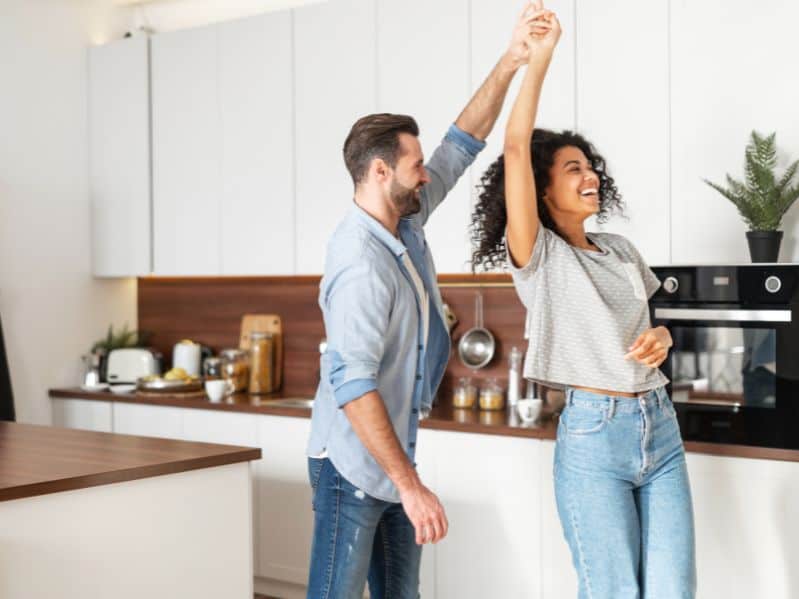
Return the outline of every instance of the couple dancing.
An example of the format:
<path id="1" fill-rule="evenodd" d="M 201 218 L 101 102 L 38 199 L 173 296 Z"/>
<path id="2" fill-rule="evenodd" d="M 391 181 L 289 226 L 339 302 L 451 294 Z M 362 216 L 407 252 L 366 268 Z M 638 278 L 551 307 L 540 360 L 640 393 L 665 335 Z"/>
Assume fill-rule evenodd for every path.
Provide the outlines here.
<path id="1" fill-rule="evenodd" d="M 585 232 L 584 221 L 594 214 L 603 219 L 622 202 L 602 157 L 580 134 L 534 129 L 542 84 L 561 32 L 557 17 L 538 0 L 526 6 L 515 27 L 509 48 L 450 128 L 425 165 L 414 119 L 405 115 L 377 114 L 358 119 L 344 143 L 344 160 L 355 185 L 354 204 L 329 241 L 319 298 L 329 344 L 321 359 L 321 379 L 314 404 L 308 462 L 315 518 L 308 599 L 361 598 L 367 580 L 372 598 L 418 598 L 421 546 L 443 540 L 449 528 L 443 505 L 418 477 L 414 462 L 419 421 L 428 409 L 446 368 L 450 346 L 433 261 L 422 229 L 428 218 L 484 146 L 516 70 L 527 67 L 505 131 L 504 152 L 483 174 L 480 197 L 472 218 L 473 267 L 508 266 L 520 299 L 531 316 L 530 343 L 524 366 L 525 377 L 565 391 L 567 402 L 558 424 L 554 474 L 558 513 L 579 579 L 579 598 L 691 598 L 695 588 L 693 517 L 683 446 L 661 366 L 672 340 L 665 327 L 651 328 L 647 301 L 660 284 L 632 244 L 620 235 Z"/>

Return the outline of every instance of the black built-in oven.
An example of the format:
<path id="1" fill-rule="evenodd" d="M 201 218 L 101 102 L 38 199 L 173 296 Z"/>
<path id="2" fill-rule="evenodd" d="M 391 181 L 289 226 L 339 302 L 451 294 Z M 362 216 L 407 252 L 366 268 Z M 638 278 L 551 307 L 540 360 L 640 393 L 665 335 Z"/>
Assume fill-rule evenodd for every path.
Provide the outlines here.
<path id="1" fill-rule="evenodd" d="M 662 285 L 650 302 L 653 326 L 664 325 L 670 330 L 674 343 L 668 358 L 661 367 L 670 380 L 669 390 L 675 405 L 684 440 L 799 449 L 799 264 L 757 264 L 736 266 L 653 267 Z"/>

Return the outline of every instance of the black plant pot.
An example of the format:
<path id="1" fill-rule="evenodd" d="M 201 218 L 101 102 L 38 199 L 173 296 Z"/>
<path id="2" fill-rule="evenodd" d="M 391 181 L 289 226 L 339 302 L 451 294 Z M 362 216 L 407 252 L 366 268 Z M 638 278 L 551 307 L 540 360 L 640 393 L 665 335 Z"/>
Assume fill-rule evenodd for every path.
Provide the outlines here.
<path id="1" fill-rule="evenodd" d="M 751 261 L 754 263 L 777 263 L 779 251 L 783 231 L 747 231 L 746 234 L 749 246 Z"/>

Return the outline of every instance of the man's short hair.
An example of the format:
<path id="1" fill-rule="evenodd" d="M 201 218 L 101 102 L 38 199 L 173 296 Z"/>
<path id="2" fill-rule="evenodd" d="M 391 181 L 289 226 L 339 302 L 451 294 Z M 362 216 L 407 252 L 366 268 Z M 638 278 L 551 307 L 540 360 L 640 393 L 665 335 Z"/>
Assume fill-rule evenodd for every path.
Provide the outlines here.
<path id="1" fill-rule="evenodd" d="M 343 149 L 344 160 L 355 186 L 365 177 L 372 159 L 379 158 L 394 169 L 400 156 L 399 134 L 404 132 L 418 137 L 419 131 L 416 121 L 411 116 L 385 113 L 367 115 L 359 119 L 352 127 L 345 141 Z"/>

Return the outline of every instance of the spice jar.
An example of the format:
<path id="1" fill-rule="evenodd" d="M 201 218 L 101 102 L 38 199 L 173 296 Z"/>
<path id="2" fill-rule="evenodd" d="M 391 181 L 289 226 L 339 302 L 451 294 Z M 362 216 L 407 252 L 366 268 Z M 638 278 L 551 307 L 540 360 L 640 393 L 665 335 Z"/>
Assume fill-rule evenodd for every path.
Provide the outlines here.
<path id="1" fill-rule="evenodd" d="M 265 394 L 273 391 L 273 364 L 274 342 L 272 333 L 263 332 L 251 332 L 250 335 L 251 346 L 250 351 L 250 367 L 249 392 L 253 394 Z"/>
<path id="2" fill-rule="evenodd" d="M 452 398 L 453 407 L 458 408 L 471 408 L 475 405 L 477 398 L 477 387 L 471 382 L 471 378 L 467 377 L 463 377 L 459 379 L 453 391 L 453 400 Z"/>
<path id="3" fill-rule="evenodd" d="M 485 382 L 480 391 L 479 402 L 480 409 L 485 410 L 503 410 L 505 402 L 503 390 L 495 378 L 488 378 Z"/>
<path id="4" fill-rule="evenodd" d="M 247 350 L 235 349 L 225 349 L 220 352 L 222 377 L 226 380 L 230 382 L 230 388 L 233 393 L 246 391 L 249 380 L 249 358 Z"/>

